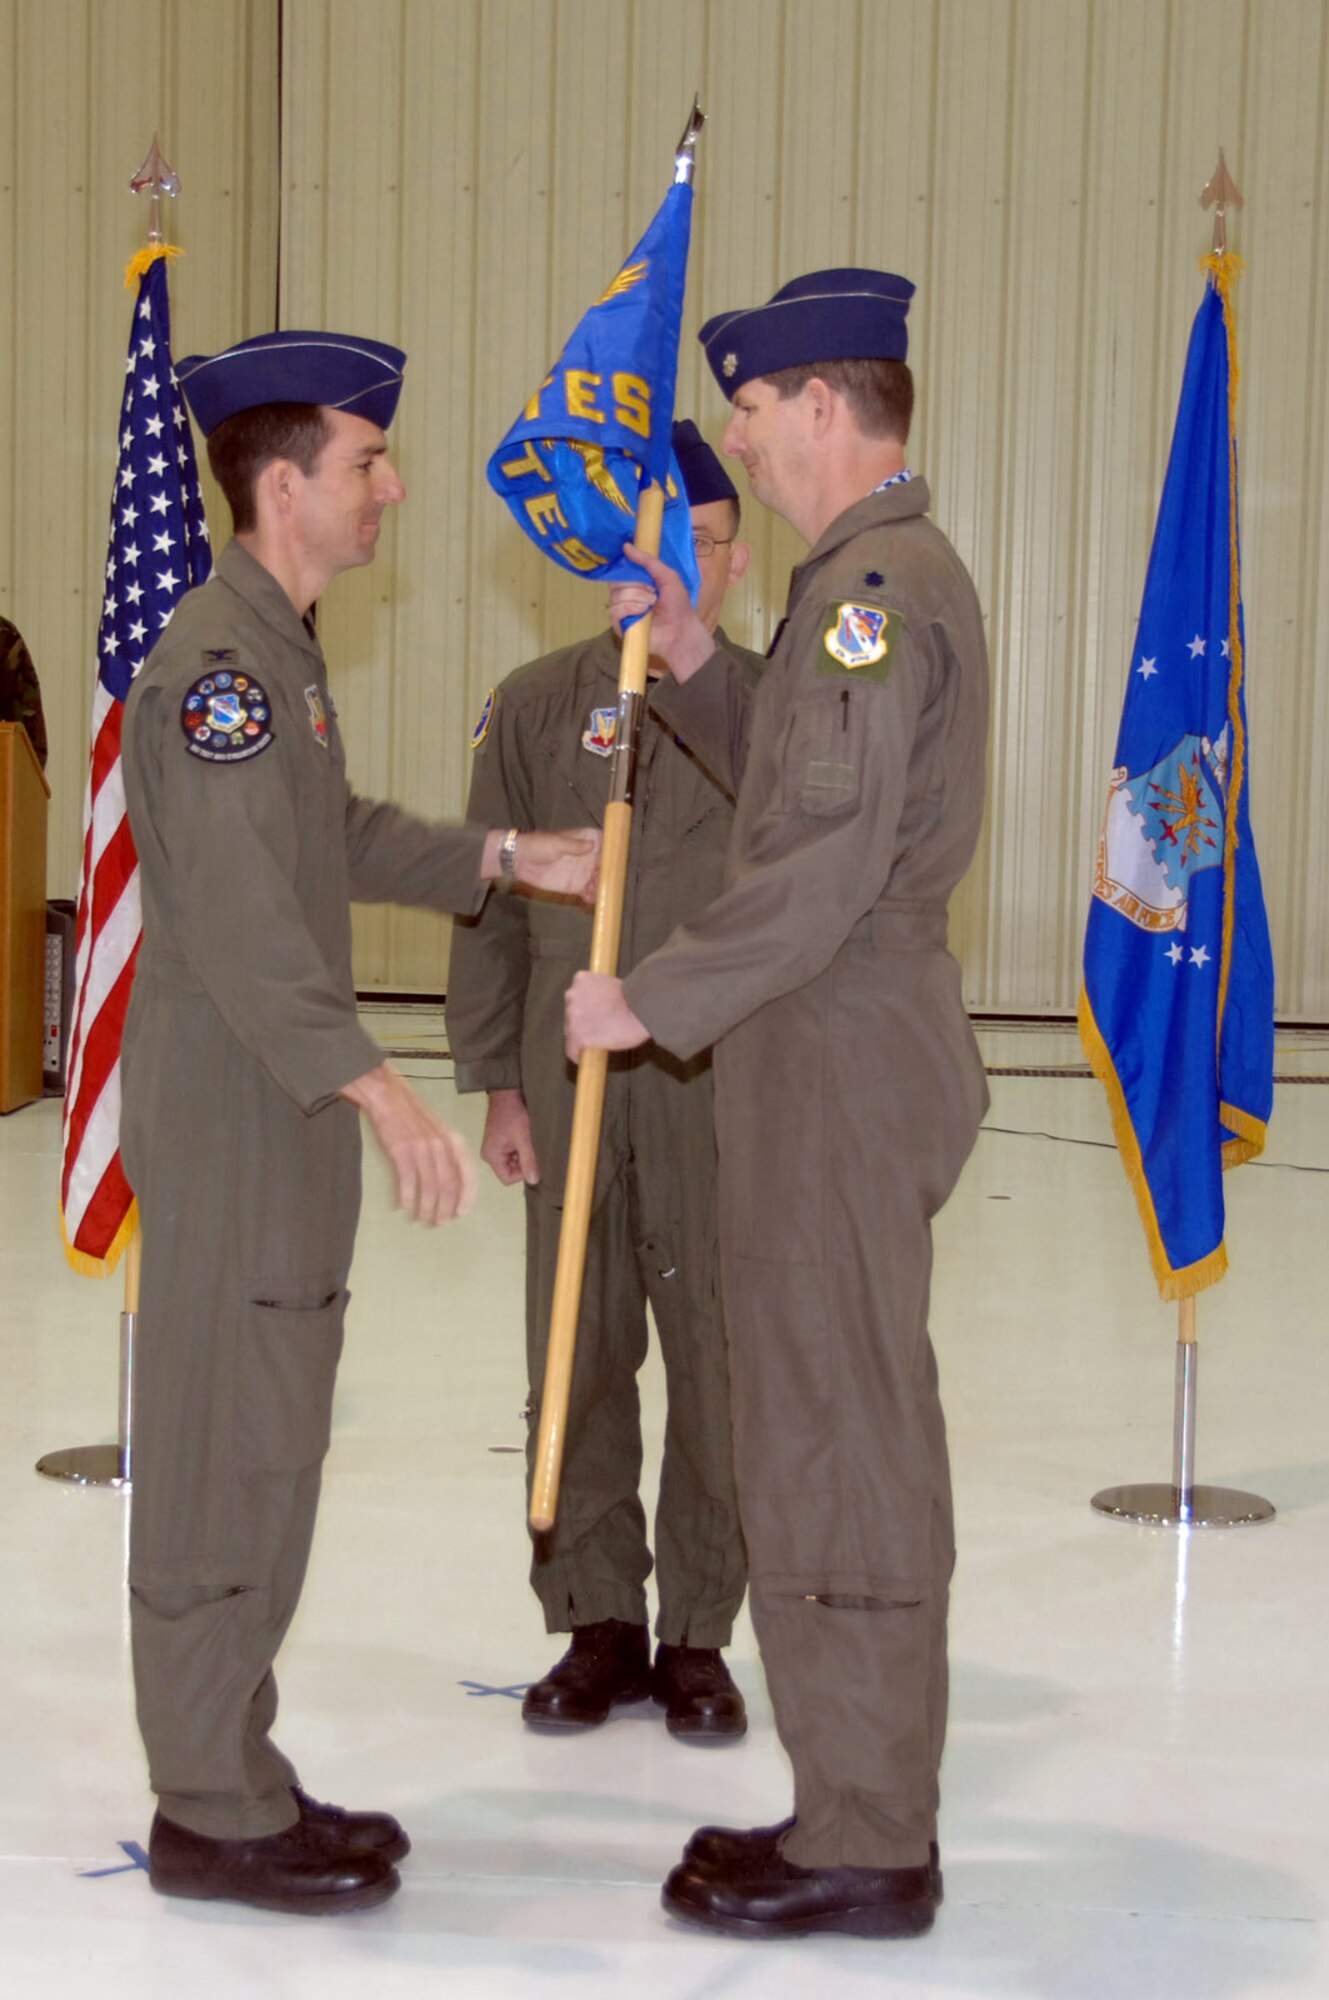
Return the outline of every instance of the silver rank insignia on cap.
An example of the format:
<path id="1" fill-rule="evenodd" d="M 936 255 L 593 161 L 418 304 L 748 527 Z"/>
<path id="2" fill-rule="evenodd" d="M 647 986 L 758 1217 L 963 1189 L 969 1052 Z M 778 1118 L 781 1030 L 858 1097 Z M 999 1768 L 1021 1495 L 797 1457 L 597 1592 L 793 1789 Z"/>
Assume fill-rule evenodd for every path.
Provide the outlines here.
<path id="1" fill-rule="evenodd" d="M 736 353 L 732 351 L 724 356 L 722 363 L 722 371 L 727 378 L 731 378 L 737 372 L 738 364 L 738 358 Z"/>

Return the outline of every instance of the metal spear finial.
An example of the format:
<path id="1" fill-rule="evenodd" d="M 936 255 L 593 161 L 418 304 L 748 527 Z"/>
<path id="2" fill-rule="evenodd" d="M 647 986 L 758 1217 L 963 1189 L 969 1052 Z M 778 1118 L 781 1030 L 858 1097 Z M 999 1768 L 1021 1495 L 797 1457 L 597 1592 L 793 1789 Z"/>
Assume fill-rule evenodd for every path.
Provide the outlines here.
<path id="1" fill-rule="evenodd" d="M 699 96 L 695 95 L 689 118 L 676 150 L 674 184 L 692 184 L 695 167 L 695 154 L 697 142 L 706 123 L 706 118 L 700 106 Z"/>
<path id="2" fill-rule="evenodd" d="M 163 193 L 173 197 L 178 194 L 180 185 L 178 177 L 161 152 L 158 136 L 155 132 L 150 150 L 129 184 L 135 195 L 147 188 L 151 190 L 149 243 L 158 244 L 164 240 L 161 229 L 160 198 Z"/>
<path id="3" fill-rule="evenodd" d="M 1226 212 L 1228 205 L 1239 210 L 1244 206 L 1243 197 L 1227 169 L 1223 150 L 1220 148 L 1218 163 L 1213 174 L 1200 195 L 1200 205 L 1204 208 L 1215 206 L 1214 228 L 1212 249 L 1214 255 L 1224 256 L 1227 250 L 1226 233 Z"/>

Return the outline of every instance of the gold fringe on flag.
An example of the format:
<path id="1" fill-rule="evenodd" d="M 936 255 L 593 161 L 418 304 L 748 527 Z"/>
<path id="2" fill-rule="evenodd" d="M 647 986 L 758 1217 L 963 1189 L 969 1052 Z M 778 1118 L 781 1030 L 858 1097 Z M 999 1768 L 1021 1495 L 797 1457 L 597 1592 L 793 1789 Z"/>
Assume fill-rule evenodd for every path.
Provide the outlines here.
<path id="1" fill-rule="evenodd" d="M 136 1200 L 132 1201 L 103 1259 L 94 1257 L 72 1245 L 65 1231 L 63 1212 L 61 1216 L 61 1230 L 66 1258 L 71 1268 L 81 1275 L 97 1278 L 103 1278 L 112 1275 L 139 1227 L 139 1216 Z"/>
<path id="2" fill-rule="evenodd" d="M 1106 1092 L 1116 1144 L 1137 1204 L 1160 1297 L 1169 1303 L 1189 1298 L 1220 1281 L 1229 1267 L 1224 1242 L 1194 1264 L 1173 1269 L 1164 1246 L 1139 1145 L 1115 1066 L 1096 1022 L 1086 989 L 1081 988 L 1078 1007 L 1078 1022 L 1081 1042 L 1092 1068 Z M 1237 1114 L 1223 1117 L 1226 1124 L 1236 1124 Z M 1244 1117 L 1241 1122 L 1248 1128 L 1257 1122 Z M 1240 1140 L 1227 1143 L 1235 1145 L 1247 1143 Z M 1252 1157 L 1248 1150 L 1241 1157 Z"/>

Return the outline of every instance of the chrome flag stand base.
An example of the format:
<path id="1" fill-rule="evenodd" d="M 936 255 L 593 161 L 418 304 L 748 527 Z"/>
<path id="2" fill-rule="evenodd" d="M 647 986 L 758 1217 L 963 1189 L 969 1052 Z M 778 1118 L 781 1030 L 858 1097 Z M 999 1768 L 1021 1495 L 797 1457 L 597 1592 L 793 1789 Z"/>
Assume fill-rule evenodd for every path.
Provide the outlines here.
<path id="1" fill-rule="evenodd" d="M 1177 1342 L 1177 1357 L 1173 1479 L 1171 1485 L 1156 1483 L 1109 1487 L 1095 1494 L 1090 1503 L 1096 1511 L 1115 1519 L 1158 1526 L 1195 1527 L 1235 1527 L 1274 1519 L 1276 1509 L 1267 1499 L 1242 1491 L 1193 1483 L 1197 1362 L 1197 1341 L 1183 1338 Z"/>
<path id="2" fill-rule="evenodd" d="M 119 1446 L 109 1444 L 68 1448 L 48 1453 L 37 1461 L 36 1470 L 45 1476 L 83 1485 L 129 1489 L 131 1481 Z"/>
<path id="3" fill-rule="evenodd" d="M 118 1444 L 66 1448 L 46 1454 L 37 1462 L 36 1471 L 45 1476 L 87 1486 L 97 1486 L 129 1491 L 132 1483 L 132 1379 L 135 1312 L 126 1310 L 121 1315 L 120 1400 L 120 1427 Z"/>
<path id="4" fill-rule="evenodd" d="M 1091 1503 L 1095 1510 L 1116 1519 L 1157 1526 L 1230 1527 L 1252 1524 L 1274 1518 L 1276 1508 L 1262 1497 L 1239 1490 L 1201 1485 L 1187 1491 L 1167 1484 L 1157 1483 L 1109 1487 L 1094 1495 Z"/>

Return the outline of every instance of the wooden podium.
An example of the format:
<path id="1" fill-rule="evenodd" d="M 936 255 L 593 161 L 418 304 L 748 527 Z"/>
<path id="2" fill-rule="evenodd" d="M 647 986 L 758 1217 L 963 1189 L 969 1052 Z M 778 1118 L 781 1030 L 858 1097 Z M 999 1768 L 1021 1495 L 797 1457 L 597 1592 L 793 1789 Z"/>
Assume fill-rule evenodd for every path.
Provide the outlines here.
<path id="1" fill-rule="evenodd" d="M 0 723 L 0 1113 L 6 1113 L 43 1095 L 43 1063 L 47 807 L 50 791 L 25 729 L 18 723 Z"/>

